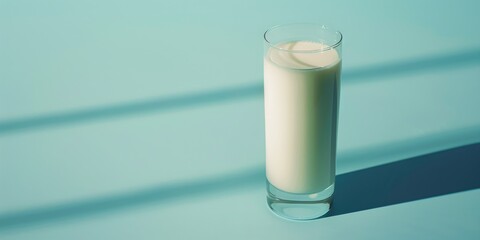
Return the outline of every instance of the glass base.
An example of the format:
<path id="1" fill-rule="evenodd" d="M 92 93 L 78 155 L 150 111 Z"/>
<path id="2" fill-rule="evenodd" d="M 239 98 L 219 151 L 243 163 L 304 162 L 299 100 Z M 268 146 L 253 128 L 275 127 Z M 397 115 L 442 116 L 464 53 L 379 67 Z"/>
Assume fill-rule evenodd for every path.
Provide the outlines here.
<path id="1" fill-rule="evenodd" d="M 303 194 L 289 193 L 281 190 L 275 187 L 267 181 L 267 203 L 269 207 L 276 215 L 289 220 L 312 220 L 320 218 L 328 212 L 332 203 L 334 190 L 334 183 L 321 192 L 308 194 Z"/>

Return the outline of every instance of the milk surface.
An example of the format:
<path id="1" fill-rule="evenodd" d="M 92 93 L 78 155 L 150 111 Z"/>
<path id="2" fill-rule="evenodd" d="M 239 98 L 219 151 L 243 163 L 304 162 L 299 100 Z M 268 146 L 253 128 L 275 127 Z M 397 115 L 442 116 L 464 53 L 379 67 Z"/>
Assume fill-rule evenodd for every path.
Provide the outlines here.
<path id="1" fill-rule="evenodd" d="M 322 191 L 334 183 L 335 171 L 336 138 L 340 83 L 341 60 L 337 51 L 317 42 L 298 41 L 280 44 L 275 47 L 290 51 L 285 51 L 272 48 L 265 54 L 264 67 L 265 112 L 266 128 L 266 163 L 267 177 L 270 183 L 277 188 L 286 192 L 308 194 Z M 306 50 L 317 50 L 313 53 L 298 52 Z"/>

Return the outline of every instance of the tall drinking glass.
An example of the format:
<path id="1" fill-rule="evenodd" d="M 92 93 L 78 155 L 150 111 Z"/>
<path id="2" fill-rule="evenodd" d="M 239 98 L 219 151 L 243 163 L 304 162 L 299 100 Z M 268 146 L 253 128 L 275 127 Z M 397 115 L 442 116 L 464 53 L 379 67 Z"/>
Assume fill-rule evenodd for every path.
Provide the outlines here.
<path id="1" fill-rule="evenodd" d="M 336 144 L 342 56 L 342 36 L 340 32 L 319 24 L 287 24 L 273 27 L 265 32 L 264 71 L 264 88 L 266 148 L 267 204 L 275 214 L 288 219 L 299 220 L 316 219 L 328 212 L 333 198 L 335 178 Z"/>

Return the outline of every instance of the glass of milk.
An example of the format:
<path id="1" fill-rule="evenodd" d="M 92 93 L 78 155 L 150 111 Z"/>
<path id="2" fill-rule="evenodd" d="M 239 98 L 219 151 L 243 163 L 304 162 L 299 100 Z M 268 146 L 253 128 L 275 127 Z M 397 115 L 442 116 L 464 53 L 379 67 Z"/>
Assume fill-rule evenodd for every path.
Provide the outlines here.
<path id="1" fill-rule="evenodd" d="M 307 220 L 319 218 L 328 212 L 333 199 L 335 175 L 336 143 L 340 87 L 342 34 L 321 24 L 287 24 L 273 27 L 265 32 L 264 73 L 264 88 L 266 148 L 267 204 L 275 214 L 288 219 L 297 220 Z"/>

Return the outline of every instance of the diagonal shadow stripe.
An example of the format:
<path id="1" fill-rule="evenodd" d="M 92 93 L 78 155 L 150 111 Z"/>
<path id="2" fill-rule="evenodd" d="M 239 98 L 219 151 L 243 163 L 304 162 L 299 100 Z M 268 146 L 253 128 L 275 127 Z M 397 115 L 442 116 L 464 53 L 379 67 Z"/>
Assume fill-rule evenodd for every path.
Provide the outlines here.
<path id="1" fill-rule="evenodd" d="M 66 219 L 87 217 L 101 213 L 105 213 L 152 204 L 159 204 L 183 198 L 191 199 L 198 196 L 214 194 L 221 194 L 227 191 L 237 190 L 240 188 L 255 185 L 263 186 L 264 182 L 264 174 L 265 170 L 261 168 L 256 168 L 237 173 L 218 177 L 169 185 L 162 185 L 160 186 L 103 198 L 95 198 L 82 201 L 41 208 L 33 209 L 0 215 L 0 231 L 20 227 L 25 227 L 45 222 L 61 221 Z"/>
<path id="2" fill-rule="evenodd" d="M 166 111 L 210 104 L 218 102 L 227 102 L 257 96 L 261 96 L 263 92 L 263 85 L 259 84 L 247 85 L 249 86 L 230 88 L 225 88 L 207 92 L 194 93 L 181 96 L 154 99 L 146 101 L 142 101 L 83 110 L 67 112 L 8 121 L 0 122 L 0 135 L 21 131 L 60 126 L 70 124 L 115 118 L 132 115 Z"/>
<path id="3" fill-rule="evenodd" d="M 336 177 L 336 187 L 332 211 L 325 217 L 329 217 L 402 203 L 453 193 L 480 188 L 480 143 L 455 148 L 382 165 L 342 174 Z M 79 202 L 42 208 L 33 209 L 5 214 L 0 216 L 0 232 L 11 229 L 33 226 L 39 224 L 77 218 L 90 217 L 98 214 L 111 212 L 151 204 L 160 204 L 186 197 L 190 198 L 198 196 L 237 190 L 242 187 L 264 186 L 265 176 L 263 167 L 236 174 L 203 180 L 153 188 L 104 198 L 90 199 Z"/>
<path id="4" fill-rule="evenodd" d="M 431 56 L 423 58 L 413 59 L 378 65 L 363 68 L 352 71 L 345 71 L 342 77 L 342 82 L 344 79 L 349 83 L 362 83 L 368 81 L 378 81 L 377 77 L 384 76 L 389 76 L 410 74 L 414 72 L 425 71 L 436 69 L 441 69 L 446 70 L 480 63 L 480 49 L 469 49 L 471 50 L 458 51 L 451 53 Z M 381 79 L 385 81 L 389 79 Z"/>
<path id="5" fill-rule="evenodd" d="M 223 102 L 234 101 L 254 97 L 261 97 L 263 93 L 263 84 L 260 82 L 245 86 L 225 88 L 209 91 L 155 99 L 130 103 L 126 103 L 89 109 L 56 113 L 19 119 L 7 120 L 0 123 L 0 135 L 10 134 L 22 131 L 61 126 L 71 124 L 122 117 L 138 114 L 156 113 L 176 109 L 180 109 Z M 389 76 L 407 74 L 420 71 L 426 71 L 434 69 L 449 69 L 472 64 L 478 64 L 480 61 L 480 49 L 469 50 L 417 59 L 415 60 L 409 60 L 343 71 L 342 82 L 349 84 L 356 84 L 378 80 L 378 76 Z M 382 78 L 383 81 L 388 78 Z"/>

